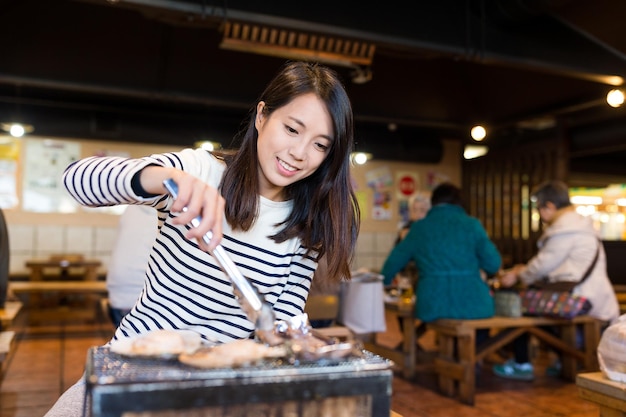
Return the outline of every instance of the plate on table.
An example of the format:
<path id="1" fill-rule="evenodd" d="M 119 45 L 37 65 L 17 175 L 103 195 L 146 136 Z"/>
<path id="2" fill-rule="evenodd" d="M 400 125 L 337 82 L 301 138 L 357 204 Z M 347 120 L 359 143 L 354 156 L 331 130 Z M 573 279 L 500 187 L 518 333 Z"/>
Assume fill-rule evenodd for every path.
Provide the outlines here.
<path id="1" fill-rule="evenodd" d="M 397 287 L 393 286 L 395 287 L 386 287 L 385 290 L 384 297 L 384 301 L 387 303 L 397 303 L 399 300 L 400 296 L 400 292 Z"/>

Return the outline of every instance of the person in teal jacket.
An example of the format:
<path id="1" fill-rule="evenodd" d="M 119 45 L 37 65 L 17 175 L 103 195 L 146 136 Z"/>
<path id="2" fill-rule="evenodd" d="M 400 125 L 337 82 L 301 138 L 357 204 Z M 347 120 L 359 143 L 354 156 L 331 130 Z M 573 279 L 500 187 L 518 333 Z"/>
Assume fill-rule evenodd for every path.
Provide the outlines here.
<path id="1" fill-rule="evenodd" d="M 411 259 L 415 262 L 419 276 L 416 287 L 415 317 L 424 322 L 430 322 L 441 318 L 452 319 L 475 319 L 492 317 L 494 313 L 494 302 L 488 285 L 481 275 L 481 270 L 490 275 L 497 273 L 501 266 L 501 255 L 478 219 L 469 216 L 463 208 L 460 189 L 453 184 L 443 183 L 434 189 L 431 198 L 432 207 L 424 218 L 413 223 L 407 235 L 388 255 L 382 270 L 385 285 L 390 285 L 396 275 Z"/>

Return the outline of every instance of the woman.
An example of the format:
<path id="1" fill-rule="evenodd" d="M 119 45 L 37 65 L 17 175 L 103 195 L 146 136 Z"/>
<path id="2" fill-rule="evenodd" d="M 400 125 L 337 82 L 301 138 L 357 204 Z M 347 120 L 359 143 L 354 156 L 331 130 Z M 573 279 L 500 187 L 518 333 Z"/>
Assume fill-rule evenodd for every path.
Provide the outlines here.
<path id="1" fill-rule="evenodd" d="M 426 330 L 424 324 L 441 318 L 456 319 L 472 319 L 492 317 L 494 313 L 494 303 L 487 283 L 482 279 L 481 270 L 489 274 L 495 274 L 501 266 L 501 256 L 478 219 L 469 216 L 463 208 L 460 188 L 450 183 L 442 183 L 433 190 L 431 197 L 431 207 L 424 218 L 413 223 L 407 235 L 392 251 L 384 263 L 382 273 L 385 285 L 389 285 L 400 270 L 413 260 L 417 269 L 418 278 L 416 289 L 415 318 L 423 321 L 416 331 L 418 336 Z M 482 329 L 476 333 L 476 343 L 479 344 L 489 336 L 488 330 Z"/>
<path id="2" fill-rule="evenodd" d="M 427 213 L 430 208 L 430 200 L 426 195 L 422 194 L 416 194 L 409 199 L 408 204 L 409 219 L 403 224 L 398 233 L 394 246 L 398 244 L 408 233 L 412 224 L 416 221 L 421 219 L 425 217 Z"/>
<path id="3" fill-rule="evenodd" d="M 468 215 L 463 208 L 459 188 L 449 183 L 443 183 L 434 189 L 431 198 L 431 207 L 425 218 L 413 223 L 407 235 L 392 251 L 385 262 L 382 271 L 385 285 L 389 285 L 397 273 L 411 260 L 415 262 L 419 278 L 417 282 L 415 316 L 424 322 L 429 322 L 440 318 L 457 319 L 490 318 L 494 313 L 494 303 L 488 286 L 481 276 L 481 270 L 493 275 L 500 269 L 501 257 L 497 249 L 478 220 Z"/>
<path id="4" fill-rule="evenodd" d="M 158 329 L 188 329 L 199 333 L 205 340 L 222 343 L 254 336 L 255 327 L 238 304 L 231 283 L 209 252 L 220 243 L 251 283 L 273 308 L 278 320 L 302 314 L 319 258 L 325 257 L 326 279 L 337 282 L 350 276 L 349 264 L 355 247 L 360 218 L 357 202 L 350 184 L 350 154 L 353 148 L 353 117 L 350 101 L 335 71 L 316 64 L 295 62 L 287 64 L 269 84 L 252 110 L 238 150 L 233 153 L 212 153 L 199 149 L 157 155 L 136 159 L 113 157 L 92 157 L 77 161 L 65 171 L 63 181 L 68 191 L 81 204 L 93 207 L 120 204 L 144 204 L 154 206 L 159 214 L 160 230 L 150 255 L 145 286 L 137 303 L 123 319 L 114 335 L 115 339 L 131 337 Z M 82 395 L 72 387 L 48 415 L 79 415 Z M 170 178 L 178 184 L 178 198 L 174 199 L 164 190 L 163 181 Z M 198 215 L 202 218 L 196 228 L 186 226 Z M 207 245 L 201 238 L 209 231 L 213 234 Z M 68 414 L 67 403 L 74 412 Z"/>
<path id="5" fill-rule="evenodd" d="M 569 281 L 580 281 L 586 270 L 593 265 L 589 275 L 573 289 L 571 293 L 585 296 L 593 306 L 587 314 L 604 322 L 604 328 L 616 320 L 619 315 L 619 306 L 613 287 L 606 270 L 606 257 L 602 243 L 589 217 L 585 217 L 576 212 L 575 207 L 571 204 L 567 185 L 560 181 L 548 181 L 539 185 L 533 194 L 533 199 L 542 221 L 546 227 L 537 242 L 539 252 L 525 264 L 517 265 L 499 278 L 501 285 L 508 288 L 519 282 L 527 286 L 546 277 L 550 282 Z M 527 334 L 514 341 L 515 358 L 502 364 L 494 365 L 493 370 L 496 375 L 505 378 L 521 380 L 534 380 L 534 368 L 529 358 Z M 558 374 L 560 366 L 558 362 L 547 370 L 548 374 Z"/>

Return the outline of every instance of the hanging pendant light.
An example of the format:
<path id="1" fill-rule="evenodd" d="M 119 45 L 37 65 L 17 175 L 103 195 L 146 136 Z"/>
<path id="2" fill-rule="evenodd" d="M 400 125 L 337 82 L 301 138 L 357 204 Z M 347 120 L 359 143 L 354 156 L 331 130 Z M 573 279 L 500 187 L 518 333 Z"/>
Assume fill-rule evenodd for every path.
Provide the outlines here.
<path id="1" fill-rule="evenodd" d="M 3 131 L 8 133 L 15 138 L 19 138 L 28 133 L 32 133 L 34 131 L 34 127 L 29 124 L 25 124 L 17 122 L 13 122 L 9 123 L 3 123 L 0 125 Z"/>
<path id="2" fill-rule="evenodd" d="M 624 102 L 624 92 L 620 89 L 611 89 L 607 95 L 606 100 L 608 104 L 612 107 L 617 108 L 621 106 Z"/>
<path id="3" fill-rule="evenodd" d="M 472 138 L 476 141 L 482 141 L 486 136 L 486 130 L 483 126 L 479 125 L 473 126 L 470 133 Z"/>
<path id="4" fill-rule="evenodd" d="M 15 113 L 13 117 L 13 121 L 4 123 L 0 123 L 0 128 L 4 131 L 8 133 L 13 137 L 18 138 L 22 137 L 25 134 L 34 132 L 34 126 L 29 124 L 22 123 L 21 120 L 20 97 L 20 87 L 18 84 L 16 87 L 16 99 L 15 97 L 16 108 Z"/>

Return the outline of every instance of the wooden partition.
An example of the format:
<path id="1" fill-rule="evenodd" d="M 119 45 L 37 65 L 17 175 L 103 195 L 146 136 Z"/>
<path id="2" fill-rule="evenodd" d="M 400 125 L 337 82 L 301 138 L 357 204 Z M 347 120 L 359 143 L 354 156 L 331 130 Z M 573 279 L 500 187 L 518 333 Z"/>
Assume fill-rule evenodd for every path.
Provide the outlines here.
<path id="1" fill-rule="evenodd" d="M 541 233 L 541 226 L 537 216 L 533 216 L 533 209 L 530 198 L 533 188 L 540 183 L 549 179 L 557 179 L 566 180 L 567 176 L 566 148 L 562 141 L 552 140 L 508 149 L 490 152 L 486 156 L 463 162 L 463 189 L 468 212 L 480 220 L 499 249 L 503 257 L 505 267 L 518 263 L 525 263 L 536 251 L 536 241 Z"/>

